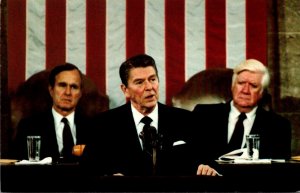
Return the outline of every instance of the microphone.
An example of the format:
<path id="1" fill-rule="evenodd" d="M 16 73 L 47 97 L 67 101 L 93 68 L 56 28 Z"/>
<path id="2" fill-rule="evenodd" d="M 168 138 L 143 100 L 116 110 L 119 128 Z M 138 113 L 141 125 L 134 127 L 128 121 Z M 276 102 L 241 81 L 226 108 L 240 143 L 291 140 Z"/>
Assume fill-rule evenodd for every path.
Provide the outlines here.
<path id="1" fill-rule="evenodd" d="M 144 145 L 149 146 L 152 148 L 156 147 L 158 145 L 159 137 L 157 133 L 157 131 L 155 127 L 151 126 L 149 127 L 145 130 L 142 131 L 139 135 L 139 136 L 141 139 Z"/>
<path id="2" fill-rule="evenodd" d="M 161 149 L 161 141 L 162 135 L 159 135 L 156 128 L 152 126 L 148 126 L 150 127 L 144 128 L 144 129 L 139 135 L 140 138 L 142 139 L 144 151 L 148 154 L 146 155 L 150 155 L 152 160 L 152 174 L 155 175 L 156 173 L 156 168 L 157 154 L 158 154 L 157 150 L 160 149 Z"/>
<path id="3" fill-rule="evenodd" d="M 152 149 L 152 161 L 153 165 L 152 174 L 155 175 L 156 173 L 156 168 L 157 154 L 158 138 L 158 136 L 156 128 L 152 126 L 149 127 L 149 131 L 150 137 L 149 135 L 150 141 L 150 142 Z"/>
<path id="4" fill-rule="evenodd" d="M 156 148 L 158 144 L 158 138 L 157 129 L 155 127 L 151 126 L 149 128 L 150 133 L 149 131 L 150 135 L 150 143 L 153 148 Z"/>

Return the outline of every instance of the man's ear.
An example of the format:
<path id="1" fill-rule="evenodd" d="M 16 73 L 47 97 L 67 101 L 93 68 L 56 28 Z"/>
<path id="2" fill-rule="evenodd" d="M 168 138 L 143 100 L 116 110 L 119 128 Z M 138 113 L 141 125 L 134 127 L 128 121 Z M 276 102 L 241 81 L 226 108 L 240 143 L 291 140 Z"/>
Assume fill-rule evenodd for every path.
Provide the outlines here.
<path id="1" fill-rule="evenodd" d="M 129 98 L 130 96 L 128 92 L 128 88 L 123 84 L 120 85 L 122 86 L 120 86 L 122 91 L 123 91 L 124 94 L 126 98 Z"/>
<path id="2" fill-rule="evenodd" d="M 53 89 L 49 84 L 48 89 L 49 93 L 52 98 L 53 96 Z"/>
<path id="3" fill-rule="evenodd" d="M 120 87 L 123 93 L 125 94 L 126 92 L 126 86 L 123 84 L 121 84 Z"/>

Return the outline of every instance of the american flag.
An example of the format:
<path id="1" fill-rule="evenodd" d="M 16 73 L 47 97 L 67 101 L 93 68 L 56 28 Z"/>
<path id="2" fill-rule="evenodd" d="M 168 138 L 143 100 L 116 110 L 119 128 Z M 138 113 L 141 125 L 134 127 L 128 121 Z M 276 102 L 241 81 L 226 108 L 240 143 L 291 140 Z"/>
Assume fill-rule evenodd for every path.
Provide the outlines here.
<path id="1" fill-rule="evenodd" d="M 120 88 L 121 83 L 118 72 L 120 64 L 127 58 L 136 54 L 146 53 L 154 57 L 158 66 L 160 82 L 160 102 L 170 104 L 172 96 L 178 92 L 186 81 L 194 74 L 202 70 L 215 67 L 232 68 L 242 60 L 248 58 L 255 58 L 266 64 L 267 60 L 267 0 L 7 0 L 7 10 L 8 16 L 7 25 L 8 37 L 7 41 L 8 57 L 8 84 L 9 90 L 14 90 L 22 82 L 35 73 L 52 67 L 59 63 L 70 62 L 76 64 L 81 70 L 95 82 L 100 92 L 107 94 L 110 100 L 110 109 L 125 103 L 125 98 Z"/>

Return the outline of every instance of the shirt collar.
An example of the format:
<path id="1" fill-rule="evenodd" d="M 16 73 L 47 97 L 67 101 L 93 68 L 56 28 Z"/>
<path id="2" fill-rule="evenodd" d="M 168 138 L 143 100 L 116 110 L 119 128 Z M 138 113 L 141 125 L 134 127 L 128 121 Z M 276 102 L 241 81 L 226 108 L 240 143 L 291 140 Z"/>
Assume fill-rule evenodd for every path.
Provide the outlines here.
<path id="1" fill-rule="evenodd" d="M 56 126 L 60 124 L 62 119 L 65 116 L 63 116 L 57 112 L 54 108 L 52 108 L 52 112 L 54 119 L 55 124 Z M 73 111 L 73 112 L 66 116 L 65 119 L 66 117 L 68 121 L 71 128 L 73 128 L 74 124 L 75 111 Z"/>
<path id="2" fill-rule="evenodd" d="M 136 110 L 134 106 L 131 103 L 131 107 L 133 115 L 134 120 L 136 127 L 140 122 L 140 121 L 144 116 L 144 115 L 140 113 L 140 112 Z M 157 103 L 153 111 L 149 114 L 147 116 L 151 118 L 154 121 L 150 124 L 152 125 L 156 127 L 157 127 L 158 119 L 158 106 Z"/>
<path id="3" fill-rule="evenodd" d="M 230 102 L 231 110 L 230 112 L 231 116 L 232 116 L 237 118 L 240 114 L 242 112 L 238 112 L 240 111 L 233 105 L 233 101 Z M 258 107 L 257 106 L 253 108 L 250 112 L 246 113 L 247 118 L 253 119 L 254 118 Z"/>

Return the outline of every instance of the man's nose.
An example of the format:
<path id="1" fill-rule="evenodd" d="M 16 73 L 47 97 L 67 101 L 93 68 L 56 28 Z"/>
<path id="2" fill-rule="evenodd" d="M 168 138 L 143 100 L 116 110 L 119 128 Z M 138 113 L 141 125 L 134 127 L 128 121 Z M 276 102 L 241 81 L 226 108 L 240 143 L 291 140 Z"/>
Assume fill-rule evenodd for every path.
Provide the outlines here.
<path id="1" fill-rule="evenodd" d="M 152 89 L 152 85 L 150 81 L 145 81 L 145 88 L 148 89 Z"/>
<path id="2" fill-rule="evenodd" d="M 67 94 L 71 94 L 71 90 L 72 88 L 70 86 L 66 86 L 65 93 Z"/>
<path id="3" fill-rule="evenodd" d="M 249 93 L 250 91 L 250 85 L 247 83 L 243 85 L 242 91 L 246 93 Z"/>

